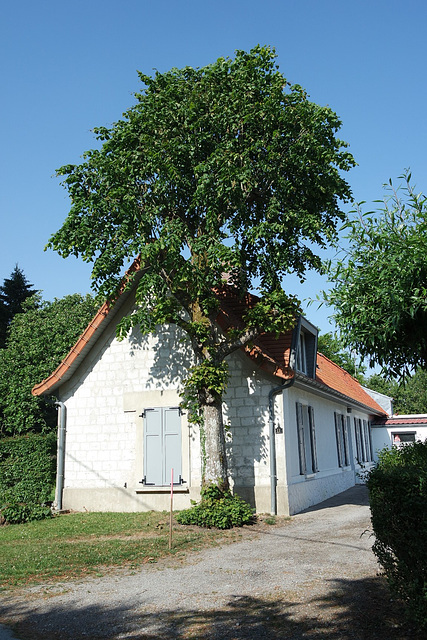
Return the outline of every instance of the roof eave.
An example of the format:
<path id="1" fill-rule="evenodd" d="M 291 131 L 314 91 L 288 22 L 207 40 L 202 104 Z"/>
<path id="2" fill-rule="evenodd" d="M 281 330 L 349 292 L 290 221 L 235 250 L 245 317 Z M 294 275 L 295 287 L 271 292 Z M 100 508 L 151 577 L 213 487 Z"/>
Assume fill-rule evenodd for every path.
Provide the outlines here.
<path id="1" fill-rule="evenodd" d="M 134 288 L 128 286 L 130 278 L 134 273 L 137 277 L 142 274 L 140 270 L 140 261 L 138 257 L 128 270 L 125 278 L 118 294 L 114 300 L 104 302 L 91 321 L 58 367 L 46 378 L 32 388 L 31 392 L 33 396 L 54 395 L 54 392 L 63 384 L 70 379 L 87 354 L 92 348 L 100 335 L 105 328 L 112 320 L 128 298 Z"/>
<path id="2" fill-rule="evenodd" d="M 296 373 L 295 378 L 300 385 L 311 390 L 315 389 L 320 393 L 324 395 L 336 397 L 344 402 L 349 406 L 357 408 L 362 408 L 370 413 L 370 414 L 382 417 L 388 415 L 380 409 L 376 409 L 372 406 L 361 402 L 339 391 L 338 391 L 319 381 L 308 377 L 300 373 Z"/>

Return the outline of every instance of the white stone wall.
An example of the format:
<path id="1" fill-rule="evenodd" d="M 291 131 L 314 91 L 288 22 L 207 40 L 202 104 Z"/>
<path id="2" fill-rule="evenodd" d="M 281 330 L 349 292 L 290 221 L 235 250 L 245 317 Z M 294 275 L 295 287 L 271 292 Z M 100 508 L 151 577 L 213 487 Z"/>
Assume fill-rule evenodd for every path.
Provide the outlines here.
<path id="1" fill-rule="evenodd" d="M 161 340 L 156 336 L 141 337 L 135 329 L 128 340 L 118 341 L 112 326 L 93 349 L 73 378 L 60 389 L 60 399 L 65 402 L 67 409 L 67 421 L 64 508 L 94 508 L 98 500 L 113 510 L 121 508 L 141 508 L 141 504 L 156 507 L 166 502 L 159 494 L 162 490 L 149 490 L 139 483 L 142 477 L 143 420 L 139 415 L 144 408 L 152 406 L 178 406 L 181 381 L 187 370 L 191 352 L 185 349 L 173 326 L 165 328 Z M 239 353 L 230 357 L 230 378 L 224 405 L 225 421 L 230 427 L 227 443 L 232 486 L 255 504 L 257 500 L 254 485 L 269 488 L 268 395 L 272 384 L 262 375 L 255 372 L 249 359 Z M 183 475 L 186 493 L 179 498 L 183 507 L 190 505 L 190 497 L 197 497 L 201 479 L 201 460 L 198 428 L 189 425 L 183 417 Z M 89 492 L 97 496 L 95 501 L 90 499 Z"/>
<path id="2" fill-rule="evenodd" d="M 269 483 L 269 454 L 268 431 L 268 395 L 272 385 L 265 377 L 250 366 L 251 362 L 244 356 L 239 354 L 234 354 L 229 361 L 231 373 L 227 392 L 224 399 L 224 422 L 232 427 L 228 439 L 229 466 L 232 482 L 238 486 L 264 485 Z"/>
<path id="3" fill-rule="evenodd" d="M 140 484 L 143 474 L 143 421 L 139 414 L 147 407 L 178 405 L 181 382 L 187 371 L 191 356 L 173 327 L 165 327 L 160 336 L 143 337 L 134 329 L 128 340 L 117 341 L 114 326 L 108 328 L 70 381 L 60 388 L 60 398 L 67 406 L 67 421 L 64 508 L 125 511 L 169 508 L 168 487 L 146 487 Z M 274 413 L 277 477 L 277 502 L 279 514 L 295 513 L 351 486 L 355 482 L 357 467 L 353 462 L 346 470 L 338 467 L 335 438 L 334 410 L 347 410 L 342 404 L 296 386 L 275 397 Z M 259 512 L 269 512 L 271 502 L 268 397 L 279 381 L 257 369 L 252 361 L 239 351 L 229 358 L 230 378 L 224 401 L 224 422 L 228 426 L 227 445 L 231 484 L 235 491 L 250 501 Z M 198 499 L 201 479 L 200 443 L 198 429 L 188 424 L 185 414 L 182 419 L 183 486 L 176 488 L 175 508 L 190 507 L 190 499 Z M 314 408 L 319 472 L 312 477 L 301 477 L 299 471 L 295 405 L 297 401 Z"/>
<path id="4" fill-rule="evenodd" d="M 369 421 L 370 417 L 366 411 L 352 409 L 352 414 L 347 414 L 347 404 L 337 399 L 329 399 L 316 392 L 299 387 L 297 383 L 284 393 L 284 412 L 286 451 L 286 482 L 288 487 L 289 513 L 294 514 L 322 501 L 345 490 L 363 479 L 359 474 L 363 472 L 355 457 L 356 448 L 354 426 L 354 417 L 358 417 Z M 312 474 L 300 475 L 296 411 L 296 402 L 313 407 L 315 426 L 318 473 Z M 335 412 L 350 416 L 349 445 L 349 465 L 341 468 L 338 463 L 334 416 Z M 370 468 L 372 463 L 366 463 L 365 467 Z"/>

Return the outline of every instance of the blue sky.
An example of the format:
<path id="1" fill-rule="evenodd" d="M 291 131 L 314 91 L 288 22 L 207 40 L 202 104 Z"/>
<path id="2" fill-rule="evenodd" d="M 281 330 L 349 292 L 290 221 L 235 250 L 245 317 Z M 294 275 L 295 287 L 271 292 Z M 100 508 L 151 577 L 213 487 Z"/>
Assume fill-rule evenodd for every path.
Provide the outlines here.
<path id="1" fill-rule="evenodd" d="M 424 1 L 329 0 L 199 1 L 189 0 L 76 0 L 64 2 L 17 0 L 13 3 L 3 3 L 0 30 L 1 99 L 0 106 L 0 281 L 9 276 L 17 262 L 31 283 L 49 300 L 76 292 L 90 292 L 90 266 L 74 258 L 63 259 L 53 252 L 43 250 L 51 234 L 61 226 L 68 212 L 68 198 L 54 172 L 62 164 L 79 162 L 82 152 L 95 146 L 92 127 L 112 124 L 134 102 L 133 93 L 139 89 L 137 70 L 149 74 L 175 67 L 206 65 L 221 56 L 232 56 L 236 49 L 249 49 L 259 43 L 276 47 L 280 69 L 290 82 L 303 85 L 314 102 L 332 107 L 344 122 L 339 137 L 347 141 L 358 164 L 347 176 L 356 200 L 371 201 L 382 196 L 382 185 L 409 166 L 419 191 L 427 191 L 427 119 L 426 115 L 427 73 L 427 5 Z M 303 287 L 291 277 L 287 288 L 305 298 L 314 297 L 325 281 L 311 273 Z M 326 309 L 310 306 L 307 316 L 325 332 L 329 328 Z"/>

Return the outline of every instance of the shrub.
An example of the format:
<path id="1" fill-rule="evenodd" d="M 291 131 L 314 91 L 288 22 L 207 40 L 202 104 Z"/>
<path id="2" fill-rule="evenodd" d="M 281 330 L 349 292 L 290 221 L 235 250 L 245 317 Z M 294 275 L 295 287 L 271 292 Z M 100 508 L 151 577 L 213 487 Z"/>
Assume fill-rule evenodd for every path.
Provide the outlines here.
<path id="1" fill-rule="evenodd" d="M 52 434 L 45 435 L 33 434 L 30 435 L 0 440 L 0 515 L 3 520 L 11 524 L 41 519 L 47 517 L 51 514 L 50 507 L 53 497 L 55 482 L 56 460 L 56 436 Z"/>
<path id="2" fill-rule="evenodd" d="M 372 524 L 376 539 L 372 549 L 383 569 L 392 592 L 405 602 L 411 618 L 421 627 L 427 628 L 427 441 L 383 450 L 379 455 L 379 461 L 375 468 L 368 473 L 367 484 L 369 489 Z"/>
<path id="3" fill-rule="evenodd" d="M 193 525 L 209 528 L 227 529 L 253 523 L 255 518 L 253 508 L 237 495 L 233 496 L 230 491 L 225 492 L 215 485 L 211 485 L 201 489 L 201 500 L 199 504 L 194 503 L 190 509 L 179 512 L 176 519 L 180 524 Z"/>
<path id="4" fill-rule="evenodd" d="M 91 296 L 82 297 L 78 294 L 70 295 L 52 302 L 43 301 L 38 293 L 23 303 L 23 312 L 15 315 L 9 326 L 6 347 L 0 350 L 0 436 L 5 437 L 17 436 L 35 432 L 56 433 L 57 412 L 49 398 L 31 395 L 32 387 L 48 376 L 60 363 L 95 313 L 97 305 Z"/>

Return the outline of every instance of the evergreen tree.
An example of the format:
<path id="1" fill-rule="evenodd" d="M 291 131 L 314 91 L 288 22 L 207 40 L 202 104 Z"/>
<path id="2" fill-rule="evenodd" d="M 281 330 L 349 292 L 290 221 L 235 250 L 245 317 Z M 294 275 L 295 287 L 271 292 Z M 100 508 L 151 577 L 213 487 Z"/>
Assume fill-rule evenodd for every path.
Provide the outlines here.
<path id="1" fill-rule="evenodd" d="M 11 321 L 16 314 L 23 312 L 22 304 L 27 298 L 33 295 L 36 291 L 32 289 L 33 285 L 29 283 L 22 270 L 16 265 L 9 278 L 5 279 L 2 286 L 0 286 L 0 347 L 4 348 L 6 344 L 7 331 Z"/>

